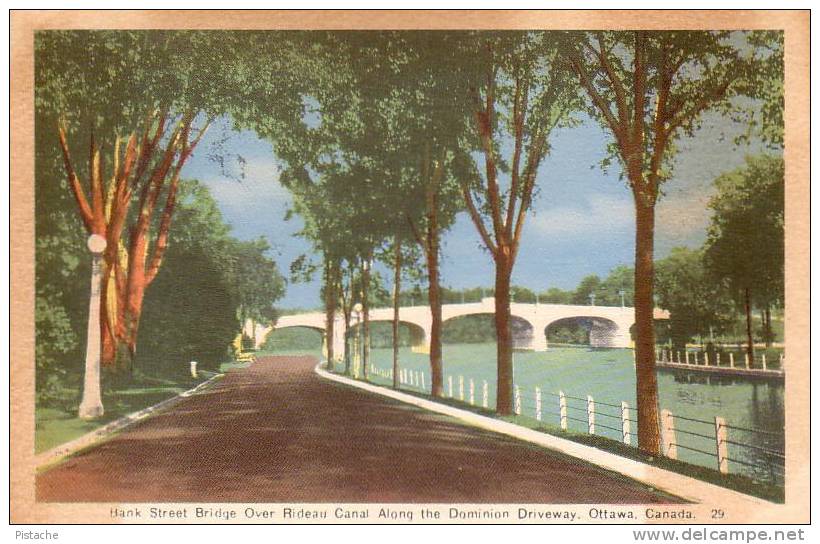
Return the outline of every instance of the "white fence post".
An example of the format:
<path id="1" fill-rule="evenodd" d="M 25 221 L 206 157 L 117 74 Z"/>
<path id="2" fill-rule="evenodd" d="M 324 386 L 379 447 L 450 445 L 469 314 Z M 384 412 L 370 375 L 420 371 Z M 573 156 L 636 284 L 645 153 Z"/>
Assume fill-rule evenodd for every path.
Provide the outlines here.
<path id="1" fill-rule="evenodd" d="M 724 419 L 716 416 L 715 421 L 716 448 L 719 471 L 724 474 L 728 474 L 729 470 L 728 461 L 728 429 Z"/>
<path id="2" fill-rule="evenodd" d="M 453 398 L 453 379 L 451 375 L 449 375 L 448 378 L 448 396 L 449 398 Z"/>
<path id="3" fill-rule="evenodd" d="M 566 431 L 568 427 L 567 422 L 567 404 L 565 395 L 563 391 L 559 391 L 559 408 L 560 426 L 562 430 Z"/>
<path id="4" fill-rule="evenodd" d="M 665 409 L 661 411 L 661 423 L 662 439 L 666 457 L 673 459 L 677 459 L 677 447 L 675 435 L 675 431 L 674 418 L 672 414 L 669 410 Z"/>
<path id="5" fill-rule="evenodd" d="M 779 357 L 780 369 L 781 373 L 784 369 L 784 355 L 782 352 Z"/>
<path id="6" fill-rule="evenodd" d="M 470 405 L 474 405 L 475 404 L 474 395 L 474 382 L 473 378 L 470 378 L 469 383 L 469 401 Z"/>
<path id="7" fill-rule="evenodd" d="M 768 366 L 767 362 L 766 355 L 765 353 L 762 353 L 762 362 L 763 370 L 768 370 Z"/>
<path id="8" fill-rule="evenodd" d="M 459 398 L 460 402 L 465 400 L 464 393 L 464 379 L 463 375 L 459 375 Z"/>
<path id="9" fill-rule="evenodd" d="M 745 356 L 745 365 L 746 369 L 750 369 L 751 367 L 751 361 L 748 352 L 744 354 Z"/>
<path id="10" fill-rule="evenodd" d="M 629 405 L 625 402 L 622 401 L 621 405 L 622 429 L 623 442 L 627 445 L 631 445 L 631 427 L 630 412 Z"/>
<path id="11" fill-rule="evenodd" d="M 425 381 L 425 373 L 422 371 L 420 375 L 421 379 L 421 388 L 422 390 L 426 390 Z"/>
<path id="12" fill-rule="evenodd" d="M 729 352 L 730 367 L 733 368 L 735 367 L 733 352 Z"/>
<path id="13" fill-rule="evenodd" d="M 518 385 L 514 385 L 514 413 L 517 415 L 521 415 L 521 398 L 520 389 Z"/>
<path id="14" fill-rule="evenodd" d="M 709 366 L 709 356 L 708 352 L 704 352 L 704 362 L 705 366 Z"/>
<path id="15" fill-rule="evenodd" d="M 484 408 L 488 408 L 489 400 L 489 390 L 488 383 L 485 379 L 483 382 L 482 393 L 482 407 Z"/>
<path id="16" fill-rule="evenodd" d="M 536 386 L 535 389 L 535 414 L 537 422 L 542 420 L 542 406 L 541 389 Z"/>
<path id="17" fill-rule="evenodd" d="M 689 365 L 689 353 L 688 351 L 684 351 L 685 360 L 685 364 Z"/>
<path id="18" fill-rule="evenodd" d="M 716 352 L 716 366 L 720 366 L 720 352 Z"/>
<path id="19" fill-rule="evenodd" d="M 594 435 L 595 433 L 595 406 L 593 397 L 588 395 L 587 400 L 588 424 L 588 430 L 589 434 Z"/>

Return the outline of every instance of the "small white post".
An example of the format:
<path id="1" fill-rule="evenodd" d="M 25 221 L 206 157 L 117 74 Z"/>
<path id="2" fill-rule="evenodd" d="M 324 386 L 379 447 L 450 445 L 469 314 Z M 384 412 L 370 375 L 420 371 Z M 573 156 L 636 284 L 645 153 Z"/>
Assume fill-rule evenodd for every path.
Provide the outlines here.
<path id="1" fill-rule="evenodd" d="M 685 360 L 685 364 L 689 365 L 690 364 L 689 357 L 689 353 L 688 351 L 684 351 Z"/>
<path id="2" fill-rule="evenodd" d="M 723 418 L 716 416 L 715 421 L 716 447 L 719 472 L 725 474 L 729 473 L 728 458 L 728 429 Z"/>
<path id="3" fill-rule="evenodd" d="M 768 370 L 768 366 L 767 362 L 766 355 L 765 353 L 762 353 L 762 362 L 763 370 Z"/>
<path id="4" fill-rule="evenodd" d="M 733 352 L 729 352 L 730 367 L 734 368 L 735 366 Z"/>
<path id="5" fill-rule="evenodd" d="M 453 398 L 453 380 L 452 375 L 448 376 L 448 396 L 449 398 Z"/>
<path id="6" fill-rule="evenodd" d="M 563 391 L 559 391 L 559 406 L 560 428 L 565 431 L 566 431 L 568 427 L 567 420 L 567 404 L 565 395 Z"/>
<path id="7" fill-rule="evenodd" d="M 623 442 L 627 445 L 631 445 L 631 427 L 630 412 L 629 405 L 625 402 L 621 402 L 622 420 L 622 430 Z"/>
<path id="8" fill-rule="evenodd" d="M 518 385 L 514 385 L 514 411 L 516 415 L 521 415 L 521 398 L 520 389 Z"/>
<path id="9" fill-rule="evenodd" d="M 422 390 L 426 390 L 425 381 L 425 373 L 423 372 L 422 371 L 420 375 L 421 381 L 421 388 Z"/>
<path id="10" fill-rule="evenodd" d="M 483 382 L 482 393 L 482 407 L 484 408 L 488 408 L 489 400 L 489 392 L 488 383 L 485 379 Z"/>
<path id="11" fill-rule="evenodd" d="M 680 364 L 681 362 L 681 358 L 680 353 L 678 350 L 676 353 L 677 359 L 677 363 Z"/>
<path id="12" fill-rule="evenodd" d="M 464 393 L 464 379 L 463 375 L 459 375 L 459 398 L 460 402 L 465 400 Z"/>
<path id="13" fill-rule="evenodd" d="M 198 377 L 197 368 L 197 364 L 199 364 L 195 361 L 192 361 L 188 364 L 190 364 L 190 373 L 193 378 L 197 378 Z"/>
<path id="14" fill-rule="evenodd" d="M 470 377 L 469 384 L 469 403 L 471 406 L 475 404 L 474 391 L 475 389 L 474 384 L 474 380 Z"/>
<path id="15" fill-rule="evenodd" d="M 698 353 L 696 350 L 694 353 L 694 364 L 697 365 L 699 364 L 698 359 Z"/>
<path id="16" fill-rule="evenodd" d="M 593 397 L 588 395 L 587 400 L 588 424 L 588 430 L 589 434 L 594 435 L 595 433 L 595 406 Z"/>
<path id="17" fill-rule="evenodd" d="M 751 367 L 751 361 L 748 353 L 749 352 L 745 353 L 745 365 L 746 369 L 750 369 Z"/>
<path id="18" fill-rule="evenodd" d="M 720 366 L 720 352 L 716 352 L 716 366 Z"/>
<path id="19" fill-rule="evenodd" d="M 542 406 L 541 389 L 536 386 L 535 389 L 535 414 L 537 422 L 542 420 Z"/>
<path id="20" fill-rule="evenodd" d="M 704 364 L 705 366 L 709 366 L 709 356 L 708 352 L 704 352 Z"/>
<path id="21" fill-rule="evenodd" d="M 675 436 L 675 431 L 674 418 L 672 414 L 669 410 L 665 409 L 661 411 L 661 423 L 662 439 L 666 457 L 673 459 L 677 459 L 677 446 Z"/>

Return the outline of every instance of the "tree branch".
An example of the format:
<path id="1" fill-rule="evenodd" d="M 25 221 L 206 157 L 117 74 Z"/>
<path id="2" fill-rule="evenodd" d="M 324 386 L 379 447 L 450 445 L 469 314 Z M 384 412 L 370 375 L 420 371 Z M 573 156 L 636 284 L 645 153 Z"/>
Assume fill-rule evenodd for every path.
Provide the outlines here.
<path id="1" fill-rule="evenodd" d="M 84 192 L 83 188 L 73 167 L 67 142 L 64 122 L 58 122 L 58 136 L 63 158 L 64 165 L 67 175 L 69 184 L 78 207 L 80 217 L 88 233 L 94 233 L 93 216 L 92 211 Z"/>

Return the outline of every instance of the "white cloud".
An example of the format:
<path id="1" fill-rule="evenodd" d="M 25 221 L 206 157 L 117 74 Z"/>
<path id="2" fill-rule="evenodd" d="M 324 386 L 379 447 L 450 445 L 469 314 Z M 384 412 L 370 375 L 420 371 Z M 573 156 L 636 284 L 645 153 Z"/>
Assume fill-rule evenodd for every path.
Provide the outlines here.
<path id="1" fill-rule="evenodd" d="M 579 206 L 562 206 L 551 208 L 540 208 L 534 216 L 532 223 L 532 230 L 534 234 L 547 237 L 564 236 L 576 238 L 587 238 L 592 236 L 611 235 L 621 235 L 634 229 L 634 211 L 631 199 L 620 197 L 593 194 Z"/>
<path id="2" fill-rule="evenodd" d="M 266 210 L 279 210 L 290 201 L 290 194 L 279 182 L 279 168 L 273 157 L 255 157 L 247 159 L 242 171 L 245 177 L 239 180 L 234 171 L 229 173 L 231 177 L 217 173 L 200 179 L 207 186 L 222 209 L 229 215 L 233 212 L 250 211 L 258 212 Z"/>

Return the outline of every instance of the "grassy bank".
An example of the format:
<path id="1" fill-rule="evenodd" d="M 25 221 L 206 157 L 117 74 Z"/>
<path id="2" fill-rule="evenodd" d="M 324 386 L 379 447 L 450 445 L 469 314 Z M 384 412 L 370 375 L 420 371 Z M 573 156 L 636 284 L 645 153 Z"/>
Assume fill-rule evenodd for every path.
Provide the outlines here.
<path id="1" fill-rule="evenodd" d="M 66 388 L 60 395 L 63 399 L 72 399 L 46 406 L 37 406 L 35 410 L 35 453 L 40 453 L 80 437 L 119 418 L 156 404 L 192 388 L 215 375 L 213 371 L 200 371 L 197 379 L 185 374 L 174 377 L 159 378 L 143 376 L 136 377 L 128 383 L 104 391 L 103 395 L 104 417 L 91 421 L 82 420 L 76 415 L 81 393 L 79 389 Z"/>

